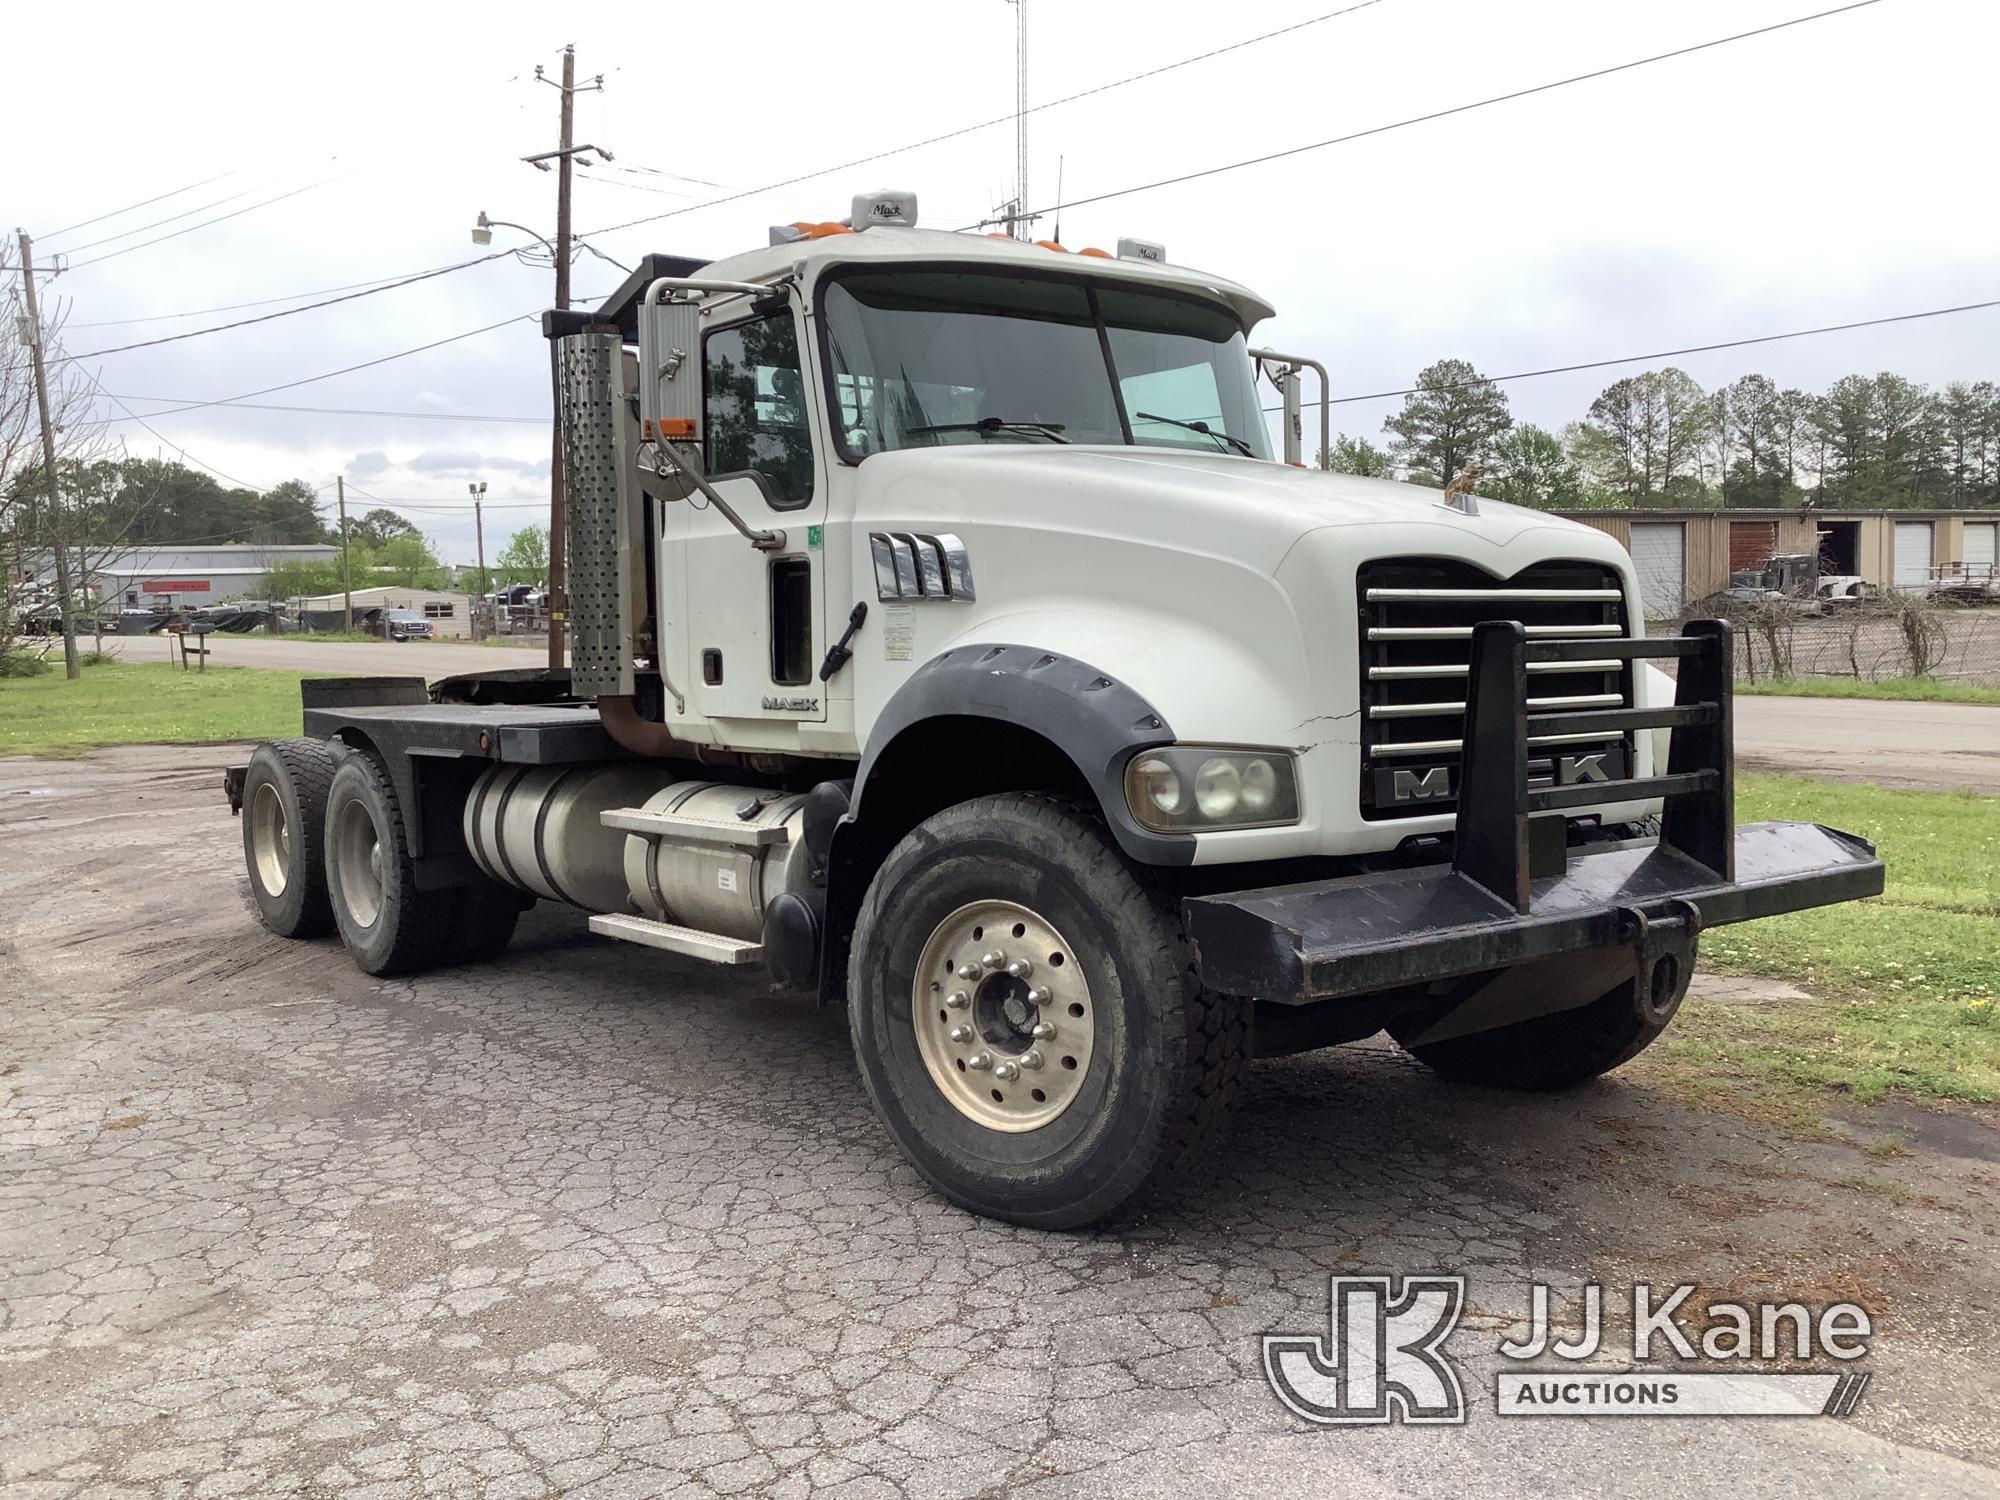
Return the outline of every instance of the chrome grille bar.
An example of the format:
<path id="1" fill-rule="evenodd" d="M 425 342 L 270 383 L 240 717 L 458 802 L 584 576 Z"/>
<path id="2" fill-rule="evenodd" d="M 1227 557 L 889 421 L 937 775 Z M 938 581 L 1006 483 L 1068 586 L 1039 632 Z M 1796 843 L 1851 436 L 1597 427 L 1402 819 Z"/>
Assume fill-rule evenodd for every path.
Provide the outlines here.
<path id="1" fill-rule="evenodd" d="M 1371 748 L 1369 754 L 1378 757 L 1421 755 L 1442 755 L 1455 753 L 1463 748 L 1463 738 L 1432 740 L 1379 744 Z M 1563 734 L 1530 736 L 1527 741 L 1530 746 L 1575 743 L 1603 743 L 1607 737 L 1604 733 Z"/>
<path id="2" fill-rule="evenodd" d="M 1378 720 L 1428 717 L 1442 715 L 1463 715 L 1468 705 L 1462 701 L 1452 702 L 1380 705 L 1369 708 L 1368 717 Z M 1619 693 L 1530 698 L 1525 701 L 1529 709 L 1576 709 L 1624 705 L 1624 696 Z"/>
<path id="3" fill-rule="evenodd" d="M 1368 676 L 1370 680 L 1396 680 L 1427 679 L 1468 676 L 1469 668 L 1466 664 L 1442 664 L 1427 666 L 1369 667 Z M 1528 673 L 1567 672 L 1610 672 L 1619 670 L 1622 664 L 1614 659 L 1528 663 Z"/>
<path id="4" fill-rule="evenodd" d="M 1365 597 L 1370 603 L 1407 602 L 1464 602 L 1469 603 L 1500 602 L 1540 602 L 1569 603 L 1622 601 L 1623 595 L 1618 589 L 1450 588 L 1368 588 Z"/>
<path id="5" fill-rule="evenodd" d="M 1472 626 L 1448 627 L 1371 627 L 1367 632 L 1367 639 L 1374 641 L 1458 640 L 1471 641 Z M 1529 638 L 1544 637 L 1567 639 L 1593 637 L 1614 637 L 1623 635 L 1623 627 L 1616 624 L 1575 625 L 1530 625 L 1524 627 Z"/>

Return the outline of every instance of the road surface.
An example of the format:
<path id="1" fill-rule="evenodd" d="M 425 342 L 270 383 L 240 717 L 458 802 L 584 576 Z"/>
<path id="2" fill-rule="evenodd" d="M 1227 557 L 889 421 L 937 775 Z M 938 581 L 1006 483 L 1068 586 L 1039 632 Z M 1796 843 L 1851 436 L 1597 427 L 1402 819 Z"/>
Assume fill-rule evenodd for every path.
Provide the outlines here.
<path id="1" fill-rule="evenodd" d="M 1939 703 L 1740 696 L 1735 701 L 1735 738 L 1739 768 L 1785 772 L 1887 786 L 1961 790 L 2000 795 L 2000 706 Z"/>
<path id="2" fill-rule="evenodd" d="M 1736 739 L 1740 767 L 1872 782 L 1888 786 L 1960 789 L 2000 794 L 2000 707 L 1853 700 L 1740 697 L 1736 701 Z M 212 635 L 213 664 L 366 674 L 421 674 L 434 678 L 458 673 L 539 666 L 545 648 L 497 647 L 432 643 L 346 643 Z M 124 642 L 124 655 L 135 660 L 166 651 L 163 641 Z"/>
<path id="3" fill-rule="evenodd" d="M 238 836 L 218 782 L 236 747 L 127 747 L 72 762 L 0 761 L 0 1493 L 39 1497 L 742 1496 L 803 1500 L 1504 1496 L 1989 1497 L 1999 1492 L 1995 1133 L 1976 1112 L 1872 1116 L 1858 1143 L 1793 1141 L 1731 1114 L 1690 1111 L 1663 1093 L 1649 1058 L 1571 1095 L 1525 1098 L 1450 1085 L 1379 1043 L 1259 1063 L 1225 1153 L 1145 1209 L 1093 1232 L 1053 1235 L 984 1222 L 949 1207 L 906 1166 L 866 1106 L 842 1014 L 773 993 L 764 981 L 589 937 L 576 913 L 539 907 L 499 961 L 392 981 L 368 980 L 329 941 L 290 943 L 266 934 L 245 908 Z M 1491 1406 L 1500 1339 L 1526 1312 L 1529 1281 L 1604 1284 L 1612 1346 L 1634 1282 L 1699 1283 L 1708 1299 L 1860 1300 L 1881 1320 L 1865 1399 L 1851 1419 L 1499 1418 Z M 1327 1333 L 1329 1275 L 1442 1273 L 1467 1275 L 1467 1314 L 1448 1344 L 1472 1405 L 1466 1427 L 1313 1429 L 1281 1408 L 1261 1375 L 1260 1335 Z M 1689 1004 L 1744 1003 L 1712 985 Z"/>

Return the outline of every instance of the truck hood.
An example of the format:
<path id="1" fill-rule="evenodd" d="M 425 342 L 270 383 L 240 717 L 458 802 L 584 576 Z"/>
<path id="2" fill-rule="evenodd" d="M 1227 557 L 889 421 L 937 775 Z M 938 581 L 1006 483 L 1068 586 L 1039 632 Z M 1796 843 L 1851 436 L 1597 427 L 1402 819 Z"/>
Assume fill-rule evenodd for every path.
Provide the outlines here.
<path id="1" fill-rule="evenodd" d="M 1549 513 L 1481 498 L 1476 516 L 1441 505 L 1442 491 L 1392 480 L 1363 478 L 1220 454 L 1184 453 L 1161 448 L 1002 445 L 997 443 L 887 452 L 869 457 L 861 466 L 861 487 L 891 513 L 922 495 L 921 508 L 1021 523 L 1031 508 L 1067 529 L 1149 538 L 1201 539 L 1206 548 L 1271 574 L 1302 536 L 1330 527 L 1445 524 L 1477 551 L 1503 551 L 1527 531 L 1557 528 L 1602 541 L 1601 534 Z"/>

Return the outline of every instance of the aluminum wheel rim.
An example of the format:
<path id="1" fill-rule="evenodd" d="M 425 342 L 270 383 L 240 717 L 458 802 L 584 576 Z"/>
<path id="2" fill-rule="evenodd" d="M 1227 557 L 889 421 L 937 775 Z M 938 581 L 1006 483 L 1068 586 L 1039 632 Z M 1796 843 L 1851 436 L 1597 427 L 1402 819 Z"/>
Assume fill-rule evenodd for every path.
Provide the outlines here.
<path id="1" fill-rule="evenodd" d="M 1055 926 L 1029 908 L 997 899 L 964 905 L 940 922 L 925 945 L 912 983 L 913 1024 L 919 1051 L 935 1084 L 953 1108 L 985 1128 L 1022 1133 L 1048 1125 L 1074 1103 L 1088 1070 L 1094 1045 L 1094 1004 L 1075 951 Z"/>
<path id="2" fill-rule="evenodd" d="M 373 818 L 364 802 L 351 798 L 340 807 L 334 831 L 334 846 L 342 901 L 353 924 L 363 928 L 372 927 L 379 916 L 382 902 L 381 849 Z"/>
<path id="3" fill-rule="evenodd" d="M 268 896 L 281 897 L 288 886 L 292 839 L 290 825 L 276 787 L 270 781 L 258 784 L 252 803 L 250 825 L 253 866 L 258 883 Z"/>

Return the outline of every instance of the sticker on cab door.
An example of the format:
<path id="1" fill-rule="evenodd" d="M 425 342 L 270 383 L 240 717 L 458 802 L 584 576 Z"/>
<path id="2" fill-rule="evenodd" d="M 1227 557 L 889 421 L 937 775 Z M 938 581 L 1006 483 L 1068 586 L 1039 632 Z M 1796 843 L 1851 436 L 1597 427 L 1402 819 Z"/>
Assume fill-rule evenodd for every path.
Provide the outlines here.
<path id="1" fill-rule="evenodd" d="M 912 661 L 915 606 L 908 604 L 889 604 L 884 609 L 884 660 L 894 662 Z"/>

